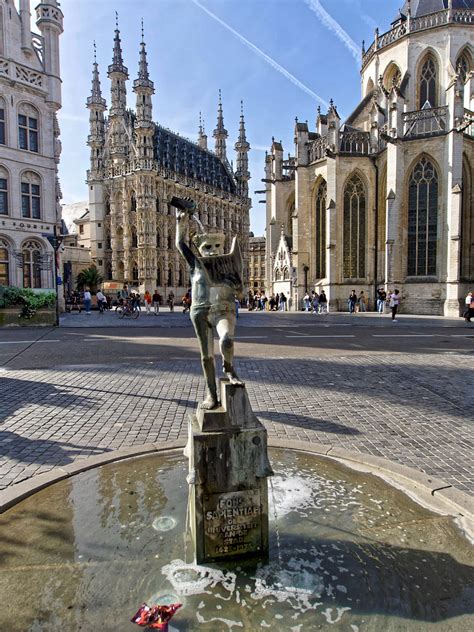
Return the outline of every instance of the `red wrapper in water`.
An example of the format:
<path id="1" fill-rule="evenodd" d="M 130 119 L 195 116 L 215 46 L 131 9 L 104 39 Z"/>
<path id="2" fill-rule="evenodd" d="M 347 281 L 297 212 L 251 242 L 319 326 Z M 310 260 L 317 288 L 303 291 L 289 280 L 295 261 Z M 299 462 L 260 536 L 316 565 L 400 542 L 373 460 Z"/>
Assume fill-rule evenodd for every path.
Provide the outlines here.
<path id="1" fill-rule="evenodd" d="M 161 630 L 165 632 L 168 630 L 168 623 L 177 610 L 183 605 L 181 604 L 172 604 L 168 606 L 163 606 L 157 605 L 149 606 L 144 602 L 137 613 L 132 617 L 131 622 L 135 623 L 140 626 Z"/>

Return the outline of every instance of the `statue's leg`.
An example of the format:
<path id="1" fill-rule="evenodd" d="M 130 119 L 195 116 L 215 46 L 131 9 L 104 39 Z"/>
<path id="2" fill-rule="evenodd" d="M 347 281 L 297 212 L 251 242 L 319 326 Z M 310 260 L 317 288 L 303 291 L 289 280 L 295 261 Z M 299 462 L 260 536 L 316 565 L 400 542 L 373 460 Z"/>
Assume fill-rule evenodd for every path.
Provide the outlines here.
<path id="1" fill-rule="evenodd" d="M 219 345 L 223 363 L 223 370 L 226 376 L 232 384 L 240 385 L 244 385 L 244 383 L 237 375 L 233 366 L 234 346 L 235 316 L 231 316 L 227 315 L 217 319 L 216 328 L 219 338 Z"/>
<path id="2" fill-rule="evenodd" d="M 219 403 L 217 393 L 215 369 L 214 356 L 214 350 L 213 331 L 208 319 L 208 314 L 204 313 L 192 314 L 192 320 L 200 347 L 201 359 L 206 385 L 206 399 L 200 404 L 200 408 L 209 410 L 217 407 Z"/>

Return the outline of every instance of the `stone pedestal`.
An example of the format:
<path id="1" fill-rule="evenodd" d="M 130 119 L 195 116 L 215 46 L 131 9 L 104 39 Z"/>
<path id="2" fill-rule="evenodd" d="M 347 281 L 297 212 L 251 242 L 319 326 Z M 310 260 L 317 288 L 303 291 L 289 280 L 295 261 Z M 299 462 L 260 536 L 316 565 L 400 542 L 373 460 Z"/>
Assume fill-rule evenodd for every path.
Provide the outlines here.
<path id="1" fill-rule="evenodd" d="M 267 455 L 267 432 L 252 411 L 245 387 L 233 385 L 223 378 L 220 382 L 222 407 L 209 411 L 199 409 L 196 415 L 190 416 L 188 442 L 184 453 L 189 458 L 189 519 L 197 564 L 231 558 L 251 557 L 264 558 L 268 556 L 268 504 L 267 477 L 273 474 Z"/>

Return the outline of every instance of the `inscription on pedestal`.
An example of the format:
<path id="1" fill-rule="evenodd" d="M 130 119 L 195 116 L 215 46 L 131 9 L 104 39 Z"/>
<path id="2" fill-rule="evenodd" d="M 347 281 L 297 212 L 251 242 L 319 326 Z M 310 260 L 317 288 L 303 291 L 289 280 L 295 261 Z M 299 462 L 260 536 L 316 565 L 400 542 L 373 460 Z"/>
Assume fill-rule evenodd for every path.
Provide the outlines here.
<path id="1" fill-rule="evenodd" d="M 208 494 L 204 496 L 204 548 L 206 557 L 215 558 L 260 551 L 262 546 L 262 515 L 260 489 L 224 493 Z"/>

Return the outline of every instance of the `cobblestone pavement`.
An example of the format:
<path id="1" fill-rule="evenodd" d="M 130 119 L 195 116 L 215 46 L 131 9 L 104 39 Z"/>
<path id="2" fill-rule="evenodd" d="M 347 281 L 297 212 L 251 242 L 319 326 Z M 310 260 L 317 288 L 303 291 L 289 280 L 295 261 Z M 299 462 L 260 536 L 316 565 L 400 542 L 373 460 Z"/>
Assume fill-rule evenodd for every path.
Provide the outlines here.
<path id="1" fill-rule="evenodd" d="M 457 488 L 474 493 L 473 445 L 474 392 L 472 374 L 472 354 L 428 355 L 419 353 L 361 354 L 346 355 L 340 352 L 329 357 L 306 358 L 303 350 L 300 358 L 290 359 L 271 357 L 238 360 L 238 370 L 246 381 L 253 408 L 273 437 L 325 443 L 390 459 L 440 477 Z M 149 442 L 164 442 L 186 436 L 188 415 L 203 396 L 203 383 L 199 360 L 193 358 L 185 361 L 66 366 L 38 369 L 2 369 L 0 375 L 0 488 L 5 488 L 34 475 L 94 454 Z"/>

